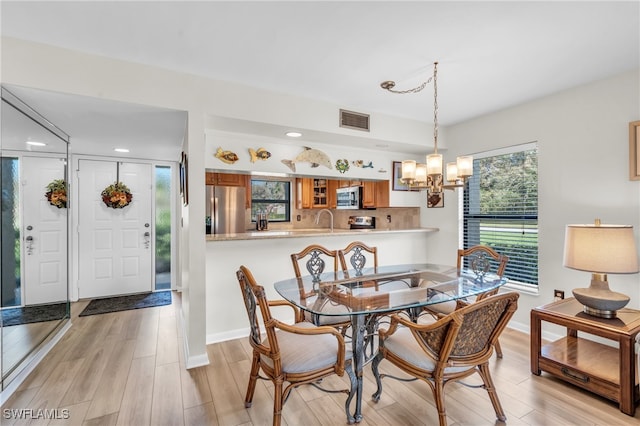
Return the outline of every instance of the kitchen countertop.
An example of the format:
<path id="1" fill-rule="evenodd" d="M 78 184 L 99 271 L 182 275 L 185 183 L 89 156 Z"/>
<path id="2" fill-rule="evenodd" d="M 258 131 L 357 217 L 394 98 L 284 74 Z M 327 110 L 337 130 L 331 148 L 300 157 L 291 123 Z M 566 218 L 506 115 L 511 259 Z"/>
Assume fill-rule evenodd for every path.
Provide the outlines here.
<path id="1" fill-rule="evenodd" d="M 264 231 L 249 231 L 245 233 L 218 234 L 214 235 L 210 234 L 206 235 L 206 241 L 213 241 L 249 240 L 264 239 L 293 238 L 316 236 L 332 236 L 359 235 L 371 233 L 420 233 L 437 232 L 440 228 L 431 227 L 427 228 L 399 229 L 335 229 L 332 231 L 328 228 L 290 229 L 276 229 Z"/>

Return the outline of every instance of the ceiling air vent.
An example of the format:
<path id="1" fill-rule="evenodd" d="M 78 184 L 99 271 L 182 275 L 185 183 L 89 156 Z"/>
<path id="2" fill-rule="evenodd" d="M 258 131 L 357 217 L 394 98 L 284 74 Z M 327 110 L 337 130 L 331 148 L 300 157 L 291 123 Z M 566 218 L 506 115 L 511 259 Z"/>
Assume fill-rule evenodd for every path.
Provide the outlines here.
<path id="1" fill-rule="evenodd" d="M 340 109 L 340 127 L 348 128 L 352 129 L 365 131 L 369 131 L 369 115 Z"/>

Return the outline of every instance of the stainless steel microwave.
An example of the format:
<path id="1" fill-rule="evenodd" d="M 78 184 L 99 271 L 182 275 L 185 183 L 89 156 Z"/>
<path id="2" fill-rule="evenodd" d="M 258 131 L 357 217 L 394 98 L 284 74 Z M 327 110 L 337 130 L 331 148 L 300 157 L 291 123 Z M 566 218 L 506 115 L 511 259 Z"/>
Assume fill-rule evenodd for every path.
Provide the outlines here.
<path id="1" fill-rule="evenodd" d="M 337 200 L 337 209 L 353 209 L 353 210 L 362 208 L 362 188 L 358 186 L 349 187 L 339 188 L 336 190 Z"/>

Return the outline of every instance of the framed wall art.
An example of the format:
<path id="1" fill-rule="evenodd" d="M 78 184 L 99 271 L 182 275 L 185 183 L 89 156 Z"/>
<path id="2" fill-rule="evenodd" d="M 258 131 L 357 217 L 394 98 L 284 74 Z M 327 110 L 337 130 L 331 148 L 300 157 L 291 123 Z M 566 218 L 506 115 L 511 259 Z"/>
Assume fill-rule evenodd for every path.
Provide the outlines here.
<path id="1" fill-rule="evenodd" d="M 401 181 L 402 173 L 401 167 L 402 163 L 398 161 L 392 161 L 392 191 L 409 191 L 413 190 L 406 184 Z"/>
<path id="2" fill-rule="evenodd" d="M 640 121 L 629 122 L 629 176 L 630 180 L 640 180 Z"/>
<path id="3" fill-rule="evenodd" d="M 184 207 L 188 205 L 188 161 L 186 153 L 182 152 L 181 156 L 180 167 L 179 166 L 180 172 L 180 191 L 182 198 Z"/>

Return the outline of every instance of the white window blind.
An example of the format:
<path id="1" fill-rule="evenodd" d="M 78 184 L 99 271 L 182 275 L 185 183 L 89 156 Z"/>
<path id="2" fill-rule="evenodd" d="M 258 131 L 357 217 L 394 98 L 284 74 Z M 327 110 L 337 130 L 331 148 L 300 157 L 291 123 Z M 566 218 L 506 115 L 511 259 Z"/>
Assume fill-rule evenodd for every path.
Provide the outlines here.
<path id="1" fill-rule="evenodd" d="M 504 275 L 511 281 L 532 285 L 538 285 L 538 173 L 537 148 L 535 144 L 528 144 L 501 151 L 474 155 L 474 165 L 473 176 L 468 179 L 468 186 L 463 195 L 463 245 L 464 249 L 480 244 L 488 245 L 501 254 L 507 255 L 509 259 Z"/>

